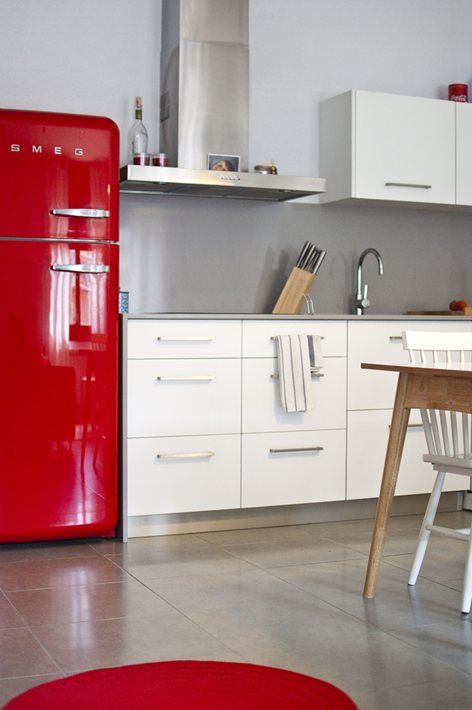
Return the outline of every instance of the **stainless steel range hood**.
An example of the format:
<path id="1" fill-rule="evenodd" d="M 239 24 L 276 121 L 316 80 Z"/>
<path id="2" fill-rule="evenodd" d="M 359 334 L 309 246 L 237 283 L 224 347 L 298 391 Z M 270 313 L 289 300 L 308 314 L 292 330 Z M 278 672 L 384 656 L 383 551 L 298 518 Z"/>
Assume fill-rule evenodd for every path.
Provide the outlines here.
<path id="1" fill-rule="evenodd" d="M 318 194 L 326 190 L 325 179 L 261 174 L 248 171 L 249 80 L 249 45 L 248 0 L 162 0 L 160 150 L 168 154 L 170 168 L 124 165 L 120 174 L 122 192 L 170 194 L 282 201 Z M 239 172 L 208 170 L 208 154 L 239 157 Z"/>

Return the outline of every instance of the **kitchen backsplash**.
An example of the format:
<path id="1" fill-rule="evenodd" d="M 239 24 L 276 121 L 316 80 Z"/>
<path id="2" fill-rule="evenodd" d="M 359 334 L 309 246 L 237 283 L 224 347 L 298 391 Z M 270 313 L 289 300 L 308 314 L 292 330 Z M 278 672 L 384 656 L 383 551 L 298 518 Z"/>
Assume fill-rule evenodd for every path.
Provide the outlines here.
<path id="1" fill-rule="evenodd" d="M 472 282 L 470 276 L 471 214 L 396 207 L 323 206 L 297 203 L 281 205 L 253 202 L 221 202 L 215 199 L 171 198 L 123 195 L 121 205 L 121 242 L 122 246 L 121 287 L 130 291 L 130 312 L 236 312 L 259 313 L 270 312 L 305 240 L 312 240 L 328 252 L 323 268 L 312 290 L 316 313 L 344 313 L 350 311 L 350 298 L 354 291 L 356 261 L 362 250 L 370 246 L 379 249 L 385 265 L 385 275 L 379 278 L 375 261 L 366 260 L 364 270 L 371 302 L 370 313 L 401 313 L 407 310 L 446 308 L 453 297 L 472 301 Z"/>

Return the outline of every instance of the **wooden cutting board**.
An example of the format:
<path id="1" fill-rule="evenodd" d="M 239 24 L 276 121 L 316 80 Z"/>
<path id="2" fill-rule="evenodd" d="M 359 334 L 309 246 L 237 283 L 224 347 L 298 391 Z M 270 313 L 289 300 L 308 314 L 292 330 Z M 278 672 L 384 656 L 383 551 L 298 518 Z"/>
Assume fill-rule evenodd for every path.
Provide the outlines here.
<path id="1" fill-rule="evenodd" d="M 439 311 L 441 310 L 423 311 L 407 311 L 404 315 L 414 315 L 419 316 L 423 315 L 428 316 L 459 316 L 463 315 L 468 316 L 472 316 L 472 306 L 468 306 L 463 310 L 455 311 L 447 310 Z"/>

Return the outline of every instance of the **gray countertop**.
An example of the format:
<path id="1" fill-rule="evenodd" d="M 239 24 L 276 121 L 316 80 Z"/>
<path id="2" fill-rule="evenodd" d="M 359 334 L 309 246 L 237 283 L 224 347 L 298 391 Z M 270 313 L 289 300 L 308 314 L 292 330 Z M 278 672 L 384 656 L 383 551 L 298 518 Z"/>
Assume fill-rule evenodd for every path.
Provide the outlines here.
<path id="1" fill-rule="evenodd" d="M 472 316 L 437 316 L 390 314 L 375 314 L 359 316 L 351 314 L 319 314 L 309 315 L 307 314 L 297 315 L 238 313 L 131 313 L 124 316 L 129 319 L 161 319 L 178 320 L 178 319 L 199 320 L 309 320 L 370 321 L 423 321 L 427 320 L 436 321 L 440 320 L 455 321 L 472 320 Z"/>

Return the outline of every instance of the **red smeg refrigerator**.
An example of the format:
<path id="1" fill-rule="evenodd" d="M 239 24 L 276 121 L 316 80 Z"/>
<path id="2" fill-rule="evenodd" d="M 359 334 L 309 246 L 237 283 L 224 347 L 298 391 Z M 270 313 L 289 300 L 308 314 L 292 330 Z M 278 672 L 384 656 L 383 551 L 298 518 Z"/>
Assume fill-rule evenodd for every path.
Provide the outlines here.
<path id="1" fill-rule="evenodd" d="M 118 253 L 118 226 L 119 136 L 117 126 L 108 118 L 30 111 L 0 110 L 0 542 L 11 542 L 113 535 L 117 521 Z"/>

